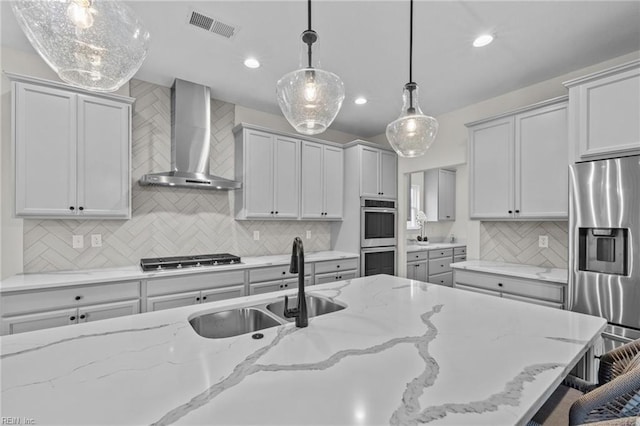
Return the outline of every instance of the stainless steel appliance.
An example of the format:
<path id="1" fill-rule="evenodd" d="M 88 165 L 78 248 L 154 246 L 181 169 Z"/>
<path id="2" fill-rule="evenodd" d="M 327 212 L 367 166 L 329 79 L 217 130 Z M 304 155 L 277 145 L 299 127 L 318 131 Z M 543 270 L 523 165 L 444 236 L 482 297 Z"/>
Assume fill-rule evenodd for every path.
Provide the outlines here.
<path id="1" fill-rule="evenodd" d="M 382 274 L 395 275 L 396 252 L 396 248 L 392 246 L 393 247 L 384 247 L 362 248 L 360 257 L 361 261 L 361 266 L 360 268 L 362 276 L 368 276 Z"/>
<path id="2" fill-rule="evenodd" d="M 396 246 L 396 225 L 397 217 L 396 201 L 384 200 L 361 197 L 361 247 L 371 247 L 392 246 Z"/>
<path id="3" fill-rule="evenodd" d="M 623 343 L 640 337 L 640 155 L 614 159 L 580 163 L 570 166 L 569 229 L 569 278 L 570 310 L 607 318 L 609 325 L 604 335 L 604 346 L 601 350 L 606 351 Z"/>
<path id="4" fill-rule="evenodd" d="M 215 266 L 231 264 L 237 264 L 241 263 L 241 258 L 237 256 L 226 253 L 214 254 L 187 256 L 181 256 L 158 258 L 144 258 L 140 260 L 140 265 L 143 271 L 159 271 L 175 269 L 189 268 L 209 266 Z"/>

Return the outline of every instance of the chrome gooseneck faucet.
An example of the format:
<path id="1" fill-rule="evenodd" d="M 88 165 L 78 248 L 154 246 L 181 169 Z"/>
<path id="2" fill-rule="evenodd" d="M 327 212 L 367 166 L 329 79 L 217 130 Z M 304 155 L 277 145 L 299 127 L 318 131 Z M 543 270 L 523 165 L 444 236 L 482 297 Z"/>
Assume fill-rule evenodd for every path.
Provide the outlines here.
<path id="1" fill-rule="evenodd" d="M 288 309 L 288 296 L 285 296 L 284 305 L 284 316 L 288 318 L 295 318 L 296 327 L 308 327 L 308 316 L 305 293 L 304 282 L 304 252 L 302 240 L 298 237 L 296 237 L 293 242 L 290 270 L 291 273 L 298 273 L 298 286 L 297 307 L 292 309 Z"/>

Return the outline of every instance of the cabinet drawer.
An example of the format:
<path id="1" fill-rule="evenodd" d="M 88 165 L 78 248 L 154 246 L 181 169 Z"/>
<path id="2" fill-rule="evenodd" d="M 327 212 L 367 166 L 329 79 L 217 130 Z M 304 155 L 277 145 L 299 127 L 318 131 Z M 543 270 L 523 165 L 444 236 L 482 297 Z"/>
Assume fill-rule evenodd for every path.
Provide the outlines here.
<path id="1" fill-rule="evenodd" d="M 454 256 L 453 261 L 454 263 L 458 262 L 462 262 L 466 261 L 467 258 L 466 255 L 457 255 L 459 256 Z"/>
<path id="2" fill-rule="evenodd" d="M 180 276 L 175 276 L 163 278 L 154 278 L 147 281 L 147 295 L 151 296 L 189 291 L 194 290 L 202 290 L 232 285 L 244 284 L 244 270 L 235 270 L 233 271 L 196 274 L 192 274 Z"/>
<path id="3" fill-rule="evenodd" d="M 460 284 L 456 281 L 454 288 L 461 289 L 459 290 L 469 291 L 473 292 L 492 296 L 499 297 L 501 296 L 499 292 L 484 289 Z"/>
<path id="4" fill-rule="evenodd" d="M 315 274 L 319 274 L 331 272 L 337 272 L 347 270 L 358 269 L 358 259 L 353 259 L 343 259 L 332 261 L 317 262 L 315 265 Z"/>
<path id="5" fill-rule="evenodd" d="M 263 282 L 256 284 L 251 284 L 249 287 L 249 295 L 261 294 L 275 291 L 297 289 L 298 284 L 297 280 L 290 280 L 281 280 L 269 282 Z M 310 285 L 310 278 L 305 278 L 305 288 Z"/>
<path id="6" fill-rule="evenodd" d="M 352 270 L 351 271 L 323 274 L 315 276 L 315 283 L 316 285 L 328 283 L 343 280 L 347 280 L 351 279 L 356 278 L 356 272 Z"/>
<path id="7" fill-rule="evenodd" d="M 517 295 L 558 302 L 560 303 L 564 302 L 564 287 L 559 284 L 550 284 L 543 282 L 518 278 L 507 277 L 495 275 L 465 271 L 456 271 L 456 285 L 461 284 Z"/>
<path id="8" fill-rule="evenodd" d="M 4 295 L 0 298 L 3 315 L 53 310 L 66 307 L 74 307 L 86 305 L 140 298 L 140 281 L 130 281 L 128 282 L 112 283 L 88 286 L 82 286 L 43 291 L 36 291 L 17 294 Z"/>
<path id="9" fill-rule="evenodd" d="M 415 252 L 408 252 L 407 255 L 407 262 L 413 261 L 426 260 L 429 258 L 429 251 L 419 251 Z"/>
<path id="10" fill-rule="evenodd" d="M 466 247 L 455 247 L 453 250 L 453 252 L 454 256 L 465 255 L 466 255 Z"/>
<path id="11" fill-rule="evenodd" d="M 559 309 L 564 309 L 564 304 L 556 302 L 553 302 L 536 299 L 525 297 L 507 294 L 503 294 L 503 298 L 508 299 L 521 301 L 540 305 L 554 308 Z"/>
<path id="12" fill-rule="evenodd" d="M 453 249 L 441 249 L 437 250 L 431 250 L 427 253 L 429 253 L 429 259 L 433 259 L 447 257 L 452 257 L 453 255 Z"/>
<path id="13" fill-rule="evenodd" d="M 429 265 L 428 270 L 429 276 L 430 276 L 447 272 L 450 272 L 452 269 L 450 265 L 452 260 L 449 256 L 444 258 L 436 259 L 429 260 Z"/>
<path id="14" fill-rule="evenodd" d="M 448 272 L 446 273 L 434 275 L 429 275 L 428 282 L 430 283 L 442 285 L 450 287 L 454 286 L 453 285 L 453 276 L 452 272 Z"/>
<path id="15" fill-rule="evenodd" d="M 280 279 L 285 279 L 295 277 L 297 277 L 297 274 L 290 274 L 289 269 L 290 265 L 273 266 L 272 267 L 258 268 L 249 270 L 249 282 L 251 283 L 269 281 Z M 312 269 L 312 265 L 308 263 L 305 263 L 305 276 L 310 276 Z"/>

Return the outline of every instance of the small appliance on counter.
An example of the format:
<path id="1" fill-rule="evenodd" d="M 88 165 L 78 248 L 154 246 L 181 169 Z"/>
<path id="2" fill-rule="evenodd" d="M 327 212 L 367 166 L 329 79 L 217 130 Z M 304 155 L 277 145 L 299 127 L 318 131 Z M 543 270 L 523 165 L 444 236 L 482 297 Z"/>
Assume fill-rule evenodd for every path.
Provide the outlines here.
<path id="1" fill-rule="evenodd" d="M 144 258 L 140 260 L 141 269 L 146 272 L 178 269 L 211 266 L 218 266 L 232 264 L 241 264 L 241 257 L 225 253 L 221 254 L 212 254 L 188 256 L 181 256 L 157 258 Z"/>

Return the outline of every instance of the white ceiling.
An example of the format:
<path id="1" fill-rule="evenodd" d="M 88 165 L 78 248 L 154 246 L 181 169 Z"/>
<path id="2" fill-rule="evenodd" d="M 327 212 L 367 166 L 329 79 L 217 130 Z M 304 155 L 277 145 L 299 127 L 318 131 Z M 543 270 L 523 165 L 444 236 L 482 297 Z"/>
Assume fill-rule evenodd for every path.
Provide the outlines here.
<path id="1" fill-rule="evenodd" d="M 417 0 L 414 6 L 414 79 L 420 87 L 421 104 L 424 112 L 434 116 L 593 64 L 640 49 L 640 1 L 433 1 Z M 300 33 L 306 28 L 306 1 L 234 1 L 137 1 L 128 2 L 144 21 L 152 35 L 150 52 L 136 78 L 168 86 L 177 77 L 211 86 L 214 98 L 267 112 L 280 113 L 275 98 L 275 83 L 283 74 L 300 67 Z M 400 111 L 402 87 L 408 80 L 409 0 L 367 1 L 340 1 L 314 0 L 313 5 L 313 28 L 320 34 L 316 52 L 322 68 L 338 74 L 345 82 L 346 100 L 332 128 L 364 137 L 382 134 L 387 123 L 397 118 Z M 231 41 L 186 24 L 187 18 L 193 9 L 240 27 L 237 36 Z M 25 51 L 33 50 L 19 28 L 7 2 L 2 0 L 2 44 Z M 489 31 L 496 35 L 496 40 L 486 48 L 473 48 L 470 43 L 479 34 Z M 256 70 L 245 69 L 243 61 L 249 54 L 257 57 L 263 66 Z M 370 100 L 365 106 L 354 105 L 353 100 L 362 94 Z"/>

